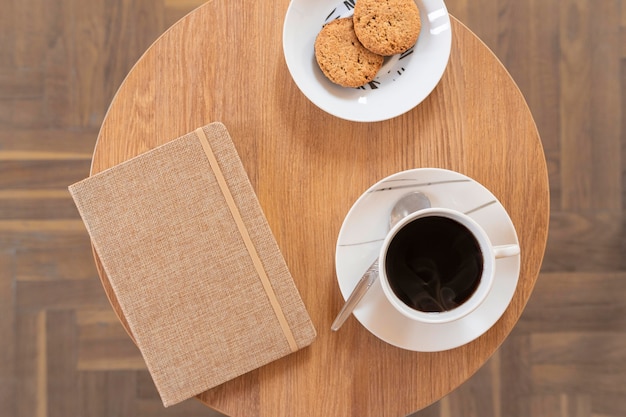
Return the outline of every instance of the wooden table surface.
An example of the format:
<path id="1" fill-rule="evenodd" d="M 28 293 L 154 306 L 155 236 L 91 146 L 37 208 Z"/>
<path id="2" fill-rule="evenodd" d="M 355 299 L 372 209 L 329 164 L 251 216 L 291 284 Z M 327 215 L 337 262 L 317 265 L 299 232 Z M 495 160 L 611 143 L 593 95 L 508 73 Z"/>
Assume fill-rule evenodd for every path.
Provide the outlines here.
<path id="1" fill-rule="evenodd" d="M 505 69 L 483 43 L 456 19 L 452 18 L 452 49 L 448 68 L 436 89 L 422 104 L 400 117 L 377 123 L 353 123 L 333 117 L 310 103 L 291 80 L 282 53 L 282 23 L 288 4 L 287 0 L 269 5 L 262 2 L 243 3 L 214 0 L 193 11 L 158 39 L 132 70 L 114 98 L 100 133 L 93 157 L 92 175 L 215 120 L 226 124 L 319 335 L 310 347 L 197 396 L 207 405 L 233 417 L 357 416 L 362 417 L 404 416 L 436 401 L 468 379 L 494 352 L 510 332 L 520 316 L 537 279 L 546 244 L 549 213 L 549 195 L 546 162 L 537 129 L 523 97 Z M 398 349 L 376 338 L 351 316 L 338 333 L 330 332 L 330 325 L 343 302 L 335 276 L 334 253 L 337 236 L 344 218 L 354 201 L 371 185 L 394 172 L 420 167 L 438 167 L 454 170 L 470 176 L 489 188 L 507 209 L 518 232 L 522 254 L 521 277 L 512 302 L 500 320 L 485 335 L 462 347 L 438 353 L 420 353 Z M 122 323 L 126 324 L 96 255 L 96 262 L 106 291 Z"/>

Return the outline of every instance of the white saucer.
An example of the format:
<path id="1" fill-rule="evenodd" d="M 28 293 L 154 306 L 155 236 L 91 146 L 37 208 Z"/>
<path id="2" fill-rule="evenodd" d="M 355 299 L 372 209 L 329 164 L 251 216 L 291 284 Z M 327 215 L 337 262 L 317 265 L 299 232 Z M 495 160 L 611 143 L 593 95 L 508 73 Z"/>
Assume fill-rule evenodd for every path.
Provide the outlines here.
<path id="1" fill-rule="evenodd" d="M 428 196 L 433 207 L 445 207 L 466 213 L 484 228 L 493 245 L 519 243 L 514 226 L 505 209 L 492 193 L 479 183 L 459 173 L 441 169 L 425 168 L 401 172 L 385 178 L 368 189 L 355 203 L 345 218 L 339 234 L 336 249 L 336 271 L 339 286 L 344 299 L 348 297 L 363 274 L 377 257 L 388 228 L 388 220 L 392 206 L 403 195 L 412 191 L 420 191 Z M 488 330 L 501 317 L 514 295 L 520 271 L 520 255 L 496 260 L 496 278 L 492 289 L 484 302 L 473 312 L 457 321 L 443 324 L 427 324 L 415 322 L 398 312 L 385 297 L 380 282 L 377 280 L 352 313 L 364 327 L 383 341 L 407 350 L 426 352 L 447 350 L 461 346 L 477 338 Z"/>

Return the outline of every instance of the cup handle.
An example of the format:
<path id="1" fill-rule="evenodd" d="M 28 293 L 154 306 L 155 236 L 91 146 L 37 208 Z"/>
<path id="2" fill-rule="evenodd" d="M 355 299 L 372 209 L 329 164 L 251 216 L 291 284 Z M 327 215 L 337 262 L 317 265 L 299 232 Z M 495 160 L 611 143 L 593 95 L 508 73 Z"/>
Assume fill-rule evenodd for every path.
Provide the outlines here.
<path id="1" fill-rule="evenodd" d="M 520 254 L 520 249 L 519 245 L 515 244 L 511 244 L 507 245 L 502 245 L 493 247 L 494 253 L 496 259 L 513 256 Z"/>

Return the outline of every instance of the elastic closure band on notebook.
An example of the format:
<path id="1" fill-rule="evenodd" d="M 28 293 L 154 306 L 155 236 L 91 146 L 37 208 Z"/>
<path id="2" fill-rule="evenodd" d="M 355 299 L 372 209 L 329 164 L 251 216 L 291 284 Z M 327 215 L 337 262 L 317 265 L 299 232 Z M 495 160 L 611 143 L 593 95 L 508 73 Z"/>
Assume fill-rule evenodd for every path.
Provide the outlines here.
<path id="1" fill-rule="evenodd" d="M 226 200 L 229 209 L 232 215 L 256 270 L 259 276 L 265 292 L 268 297 L 274 311 L 292 352 L 298 351 L 297 343 L 286 319 L 276 295 L 274 292 L 261 260 L 252 241 L 228 186 L 211 147 L 206 134 L 202 128 L 199 128 L 195 131 L 204 150 L 222 193 Z"/>

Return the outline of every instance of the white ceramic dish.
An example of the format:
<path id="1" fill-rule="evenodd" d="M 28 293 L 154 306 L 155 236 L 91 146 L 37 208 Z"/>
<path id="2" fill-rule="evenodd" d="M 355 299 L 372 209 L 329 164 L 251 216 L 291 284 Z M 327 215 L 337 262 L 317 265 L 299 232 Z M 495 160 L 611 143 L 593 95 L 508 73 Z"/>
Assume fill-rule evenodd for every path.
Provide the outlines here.
<path id="1" fill-rule="evenodd" d="M 424 168 L 400 172 L 384 179 L 372 186 L 357 200 L 345 218 L 339 234 L 336 249 L 336 271 L 339 286 L 344 299 L 348 297 L 365 271 L 377 257 L 388 228 L 388 219 L 392 207 L 401 196 L 411 191 L 421 191 L 430 198 L 432 206 L 450 208 L 466 213 L 481 225 L 494 245 L 518 243 L 517 235 L 513 224 L 505 209 L 492 193 L 479 183 L 459 173 L 441 169 Z M 516 289 L 520 268 L 520 255 L 496 260 L 496 277 L 491 291 L 483 303 L 468 315 L 456 321 L 440 324 L 419 323 L 404 316 L 393 307 L 384 295 L 380 282 L 376 282 L 352 313 L 364 327 L 379 338 L 395 346 L 409 350 L 427 352 L 447 350 L 461 346 L 475 339 L 487 331 L 502 315 L 508 306 Z"/>
<path id="2" fill-rule="evenodd" d="M 438 84 L 448 63 L 451 46 L 451 33 L 450 18 L 443 0 L 416 0 L 421 16 L 422 28 L 416 45 L 402 55 L 397 55 L 387 58 L 376 79 L 364 87 L 356 88 L 345 88 L 332 83 L 323 74 L 316 63 L 314 53 L 314 42 L 323 25 L 334 19 L 351 15 L 355 4 L 354 0 L 343 1 L 333 0 L 292 0 L 286 14 L 283 30 L 283 49 L 287 65 L 294 81 L 305 96 L 321 109 L 343 119 L 362 122 L 370 122 L 386 120 L 400 115 L 412 109 L 424 100 Z"/>

